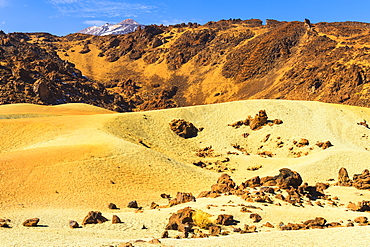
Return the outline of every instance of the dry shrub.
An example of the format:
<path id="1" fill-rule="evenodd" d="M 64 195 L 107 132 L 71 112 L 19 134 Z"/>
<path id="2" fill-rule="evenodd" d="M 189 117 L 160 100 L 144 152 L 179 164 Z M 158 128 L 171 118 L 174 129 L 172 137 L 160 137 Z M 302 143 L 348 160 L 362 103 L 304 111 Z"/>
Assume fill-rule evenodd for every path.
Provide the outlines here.
<path id="1" fill-rule="evenodd" d="M 207 229 L 211 226 L 215 224 L 214 223 L 211 219 L 212 215 L 201 210 L 196 210 L 192 217 L 194 224 L 203 229 Z"/>

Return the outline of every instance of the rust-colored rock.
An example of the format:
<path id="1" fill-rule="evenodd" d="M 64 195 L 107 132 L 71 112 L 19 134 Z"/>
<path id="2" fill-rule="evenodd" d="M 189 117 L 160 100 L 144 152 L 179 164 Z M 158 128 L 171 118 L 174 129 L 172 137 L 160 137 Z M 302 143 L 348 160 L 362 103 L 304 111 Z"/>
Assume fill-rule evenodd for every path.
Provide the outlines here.
<path id="1" fill-rule="evenodd" d="M 196 200 L 196 198 L 191 194 L 193 193 L 177 192 L 176 198 L 172 199 L 169 203 L 169 207 L 180 204 L 188 202 L 195 202 Z"/>
<path id="2" fill-rule="evenodd" d="M 353 178 L 353 182 L 352 185 L 358 189 L 366 190 L 370 190 L 370 173 L 368 169 L 366 169 L 360 174 L 354 174 Z"/>
<path id="3" fill-rule="evenodd" d="M 345 186 L 350 186 L 351 182 L 349 178 L 348 173 L 346 169 L 347 168 L 342 167 L 339 171 L 338 176 L 338 185 Z"/>
<path id="4" fill-rule="evenodd" d="M 263 226 L 265 227 L 274 228 L 274 227 L 270 222 L 266 222 Z"/>
<path id="5" fill-rule="evenodd" d="M 285 189 L 291 187 L 289 186 L 296 188 L 302 184 L 302 179 L 300 175 L 300 174 L 295 171 L 291 171 L 291 170 L 287 168 L 283 168 L 279 170 L 279 175 L 275 176 L 275 179 L 279 188 Z"/>
<path id="6" fill-rule="evenodd" d="M 333 146 L 330 141 L 325 141 L 327 142 L 317 142 L 316 145 L 324 150 L 325 149 L 329 148 L 329 147 Z"/>
<path id="7" fill-rule="evenodd" d="M 309 145 L 309 141 L 308 140 L 303 138 L 304 139 L 302 139 L 297 143 L 297 147 L 301 147 L 308 146 Z"/>
<path id="8" fill-rule="evenodd" d="M 220 178 L 217 180 L 217 184 L 211 186 L 211 193 L 226 193 L 231 192 L 235 190 L 235 183 L 228 174 L 222 174 Z"/>
<path id="9" fill-rule="evenodd" d="M 28 219 L 22 223 L 23 226 L 28 227 L 36 227 L 38 224 L 40 220 L 39 218 L 31 218 L 33 219 Z"/>
<path id="10" fill-rule="evenodd" d="M 122 223 L 121 219 L 116 215 L 113 215 L 112 218 L 112 224 L 118 224 Z"/>
<path id="11" fill-rule="evenodd" d="M 101 212 L 97 211 L 90 211 L 86 217 L 84 219 L 82 223 L 82 225 L 91 224 L 98 224 L 103 223 L 109 220 L 103 216 Z"/>
<path id="12" fill-rule="evenodd" d="M 253 221 L 253 223 L 257 223 L 261 221 L 262 219 L 262 217 L 258 214 L 254 213 L 250 215 L 250 217 Z"/>
<path id="13" fill-rule="evenodd" d="M 169 222 L 166 226 L 165 230 L 178 230 L 184 232 L 189 232 L 192 226 L 194 225 L 192 217 L 194 212 L 190 207 L 186 207 L 186 208 L 178 210 L 177 213 L 172 214 L 170 218 L 169 217 Z"/>
<path id="14" fill-rule="evenodd" d="M 368 218 L 364 216 L 360 216 L 356 218 L 355 217 L 354 222 L 363 224 L 368 222 Z"/>

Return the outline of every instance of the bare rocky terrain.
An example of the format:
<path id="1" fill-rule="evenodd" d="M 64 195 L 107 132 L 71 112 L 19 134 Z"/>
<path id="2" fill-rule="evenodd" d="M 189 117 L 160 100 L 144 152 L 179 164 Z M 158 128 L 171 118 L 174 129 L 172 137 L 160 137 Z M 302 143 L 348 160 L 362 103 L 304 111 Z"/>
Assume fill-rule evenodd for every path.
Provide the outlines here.
<path id="1" fill-rule="evenodd" d="M 44 33 L 23 33 L 1 34 L 1 51 L 0 103 L 21 103 L 56 104 L 74 102 L 87 103 L 118 111 L 135 111 L 167 108 L 259 98 L 276 99 L 310 100 L 361 106 L 369 106 L 368 86 L 369 78 L 369 53 L 370 45 L 369 36 L 370 24 L 355 22 L 320 23 L 312 24 L 307 20 L 303 22 L 283 22 L 269 20 L 263 25 L 261 20 L 246 20 L 233 19 L 207 23 L 203 25 L 193 23 L 164 26 L 151 25 L 125 35 L 110 35 L 102 37 L 82 34 L 72 34 L 62 37 Z"/>

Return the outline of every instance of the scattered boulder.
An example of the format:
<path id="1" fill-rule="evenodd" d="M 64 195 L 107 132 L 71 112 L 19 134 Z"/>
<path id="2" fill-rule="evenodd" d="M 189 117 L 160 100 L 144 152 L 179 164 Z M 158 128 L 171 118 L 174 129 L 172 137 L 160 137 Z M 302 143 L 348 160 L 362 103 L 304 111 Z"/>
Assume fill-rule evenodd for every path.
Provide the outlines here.
<path id="1" fill-rule="evenodd" d="M 370 211 L 370 201 L 365 201 L 365 200 L 361 202 L 358 202 L 357 204 L 350 202 L 349 203 L 347 207 L 349 209 L 353 211 L 357 211 L 364 212 Z"/>
<path id="2" fill-rule="evenodd" d="M 113 215 L 112 218 L 112 224 L 118 224 L 122 223 L 121 219 L 116 215 Z"/>
<path id="3" fill-rule="evenodd" d="M 70 220 L 69 223 L 69 227 L 73 229 L 75 228 L 79 228 L 80 227 L 78 223 L 79 222 L 73 221 L 75 220 Z"/>
<path id="4" fill-rule="evenodd" d="M 103 216 L 102 217 L 102 213 L 98 211 L 90 211 L 86 217 L 84 219 L 82 223 L 82 225 L 91 224 L 103 223 L 109 220 Z"/>
<path id="5" fill-rule="evenodd" d="M 356 218 L 353 220 L 357 223 L 359 223 L 363 224 L 368 222 L 368 218 L 364 216 L 360 216 Z"/>
<path id="6" fill-rule="evenodd" d="M 297 147 L 301 147 L 308 146 L 309 145 L 309 141 L 306 139 L 302 138 L 296 145 Z"/>
<path id="7" fill-rule="evenodd" d="M 170 218 L 169 217 L 169 222 L 166 226 L 165 230 L 177 230 L 183 232 L 187 236 L 191 229 L 194 224 L 193 222 L 193 218 L 192 218 L 195 211 L 189 207 L 186 207 L 186 208 L 178 210 L 177 213 L 172 214 Z"/>
<path id="8" fill-rule="evenodd" d="M 232 225 L 236 224 L 235 223 L 235 222 L 232 215 L 220 214 L 222 215 L 218 215 L 218 216 L 215 223 L 218 224 L 227 226 Z"/>
<path id="9" fill-rule="evenodd" d="M 279 170 L 279 175 L 275 176 L 275 179 L 278 187 L 282 189 L 285 189 L 290 187 L 297 188 L 303 183 L 301 182 L 303 182 L 301 177 L 300 174 L 295 171 L 291 171 L 291 170 L 287 168 L 283 168 Z"/>
<path id="10" fill-rule="evenodd" d="M 333 146 L 331 142 L 329 141 L 325 141 L 327 142 L 317 142 L 316 145 L 324 150 L 325 149 L 329 148 L 329 147 Z"/>
<path id="11" fill-rule="evenodd" d="M 163 232 L 161 236 L 161 238 L 169 238 L 169 234 L 167 230 Z"/>
<path id="12" fill-rule="evenodd" d="M 118 210 L 119 209 L 114 203 L 110 203 L 108 206 L 109 209 Z"/>
<path id="13" fill-rule="evenodd" d="M 316 217 L 315 219 L 306 221 L 304 222 L 304 226 L 305 224 L 307 228 L 315 229 L 316 228 L 323 228 L 325 225 L 327 221 L 322 217 Z"/>
<path id="14" fill-rule="evenodd" d="M 165 199 L 169 199 L 172 197 L 168 194 L 163 193 L 159 196 L 161 196 L 161 198 Z"/>
<path id="15" fill-rule="evenodd" d="M 151 209 L 158 209 L 159 207 L 159 205 L 157 203 L 153 202 L 152 201 L 150 208 Z"/>
<path id="16" fill-rule="evenodd" d="M 130 208 L 139 208 L 138 205 L 137 201 L 135 200 L 133 201 L 131 201 L 129 202 L 127 207 Z"/>
<path id="17" fill-rule="evenodd" d="M 203 148 L 202 148 L 198 150 L 195 154 L 197 156 L 203 158 L 209 157 L 213 157 L 214 155 L 214 149 L 212 149 L 212 146 L 207 147 Z"/>
<path id="18" fill-rule="evenodd" d="M 217 183 L 217 184 L 212 185 L 211 190 L 211 192 L 222 193 L 227 193 L 233 191 L 235 187 L 235 183 L 228 174 L 224 173 L 218 178 Z"/>
<path id="19" fill-rule="evenodd" d="M 0 219 L 0 227 L 4 228 L 8 228 L 11 227 L 7 224 L 12 221 L 8 220 L 10 219 Z"/>
<path id="20" fill-rule="evenodd" d="M 348 173 L 346 169 L 347 168 L 341 167 L 343 168 L 340 168 L 338 175 L 338 185 L 343 186 L 351 186 L 351 181 L 348 175 Z"/>
<path id="21" fill-rule="evenodd" d="M 191 123 L 182 119 L 175 119 L 171 121 L 170 125 L 170 129 L 176 134 L 181 137 L 186 139 L 188 138 L 192 138 L 197 136 L 199 130 Z"/>
<path id="22" fill-rule="evenodd" d="M 353 182 L 352 184 L 355 188 L 363 190 L 369 190 L 370 188 L 370 173 L 368 169 L 366 169 L 360 174 L 354 174 L 353 178 Z"/>
<path id="23" fill-rule="evenodd" d="M 364 120 L 356 124 L 359 125 L 363 126 L 368 129 L 369 129 L 369 125 L 367 124 L 366 120 Z"/>
<path id="24" fill-rule="evenodd" d="M 258 214 L 254 213 L 250 215 L 250 217 L 253 221 L 253 223 L 257 223 L 261 221 L 262 219 L 262 217 Z"/>
<path id="25" fill-rule="evenodd" d="M 260 110 L 258 114 L 256 114 L 255 118 L 250 121 L 250 126 L 251 130 L 256 130 L 261 127 L 265 125 L 266 125 L 268 118 L 265 110 Z"/>
<path id="26" fill-rule="evenodd" d="M 180 204 L 188 202 L 195 202 L 196 200 L 196 198 L 190 193 L 178 192 L 176 196 L 176 198 L 172 199 L 169 203 L 169 207 Z"/>
<path id="27" fill-rule="evenodd" d="M 270 125 L 275 124 L 281 124 L 284 122 L 283 121 L 279 119 L 275 119 L 272 121 L 270 120 L 268 121 L 268 117 L 265 110 L 260 110 L 258 114 L 256 114 L 255 118 L 253 118 L 250 116 L 249 116 L 244 120 L 240 120 L 232 124 L 227 125 L 236 128 L 238 128 L 244 125 L 249 126 L 251 130 L 256 130 L 262 127 L 268 123 L 269 122 Z M 246 138 L 249 134 L 246 133 L 246 136 L 243 136 Z"/>
<path id="28" fill-rule="evenodd" d="M 274 227 L 270 222 L 266 222 L 263 226 L 265 227 L 274 228 Z"/>
<path id="29" fill-rule="evenodd" d="M 28 227 L 37 227 L 38 224 L 40 219 L 38 218 L 31 218 L 33 219 L 28 219 L 22 223 L 23 226 Z"/>

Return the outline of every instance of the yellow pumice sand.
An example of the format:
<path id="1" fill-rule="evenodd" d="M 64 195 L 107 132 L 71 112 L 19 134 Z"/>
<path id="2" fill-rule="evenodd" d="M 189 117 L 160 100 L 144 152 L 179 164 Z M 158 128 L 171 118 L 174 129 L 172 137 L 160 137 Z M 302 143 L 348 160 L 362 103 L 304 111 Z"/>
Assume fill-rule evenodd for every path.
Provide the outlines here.
<path id="1" fill-rule="evenodd" d="M 255 205 L 263 210 L 253 211 L 262 216 L 262 221 L 256 225 L 261 232 L 248 234 L 232 233 L 228 236 L 212 237 L 205 239 L 173 239 L 175 232 L 170 232 L 170 239 L 160 239 L 162 244 L 177 246 L 248 246 L 252 245 L 271 246 L 365 246 L 370 239 L 366 233 L 370 227 L 347 227 L 319 230 L 295 231 L 279 231 L 277 227 L 280 222 L 298 223 L 321 216 L 331 222 L 353 220 L 359 216 L 368 216 L 367 212 L 346 211 L 345 207 L 350 201 L 357 202 L 370 199 L 370 191 L 361 191 L 351 187 L 332 186 L 324 192 L 332 197 L 338 196 L 341 207 L 335 207 L 330 205 L 297 207 L 284 202 L 279 206 L 253 202 L 249 203 L 237 196 L 223 196 L 216 198 L 200 198 L 193 202 L 177 205 L 170 208 L 149 209 L 151 201 L 166 206 L 169 200 L 161 198 L 162 193 L 170 194 L 173 198 L 179 192 L 187 192 L 197 196 L 200 192 L 209 190 L 222 174 L 213 169 L 202 168 L 193 164 L 197 162 L 212 163 L 212 167 L 222 163 L 229 170 L 225 170 L 238 185 L 250 178 L 277 175 L 280 168 L 288 168 L 298 172 L 304 181 L 312 185 L 332 179 L 337 180 L 340 167 L 346 167 L 350 177 L 369 167 L 370 153 L 369 129 L 356 123 L 370 119 L 370 109 L 358 107 L 301 101 L 267 100 L 250 100 L 210 105 L 132 113 L 117 113 L 84 104 L 71 104 L 55 106 L 42 106 L 19 104 L 0 106 L 0 219 L 10 219 L 10 229 L 0 229 L 1 246 L 115 246 L 131 240 L 134 246 L 146 246 L 151 244 L 132 241 L 140 239 L 147 241 L 161 236 L 171 214 L 187 206 L 206 212 L 216 218 L 221 214 L 230 214 L 239 222 L 235 227 L 253 224 L 248 213 L 241 212 L 238 204 Z M 255 115 L 260 110 L 266 110 L 268 120 L 281 119 L 283 124 L 266 125 L 257 130 L 251 130 L 249 126 L 234 128 L 228 125 Z M 171 130 L 169 124 L 174 119 L 184 119 L 203 129 L 193 138 L 181 138 Z M 90 225 L 71 230 L 67 222 L 74 220 L 80 223 L 89 211 L 100 211 L 109 221 L 102 224 Z M 212 157 L 201 158 L 195 155 L 198 150 L 210 146 L 214 149 Z M 25 228 L 21 223 L 30 218 L 39 218 L 41 227 Z M 137 201 L 143 212 L 135 214 L 135 209 L 127 209 L 127 202 Z M 315 143 L 329 141 L 333 146 L 323 150 Z M 310 142 L 307 146 L 299 147 L 293 143 L 304 138 Z M 231 144 L 238 144 L 247 150 L 250 155 L 246 155 L 234 148 Z M 112 215 L 118 215 L 123 223 L 111 224 Z M 272 152 L 272 157 L 258 155 L 262 151 Z M 109 203 L 115 203 L 119 209 L 115 210 L 107 208 Z M 276 228 L 261 227 L 268 221 Z M 223 226 L 222 231 L 233 229 Z M 261 167 L 255 171 L 248 167 Z"/>

